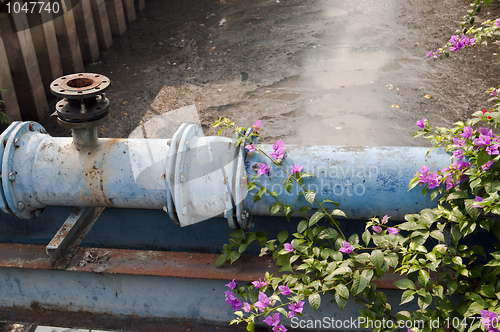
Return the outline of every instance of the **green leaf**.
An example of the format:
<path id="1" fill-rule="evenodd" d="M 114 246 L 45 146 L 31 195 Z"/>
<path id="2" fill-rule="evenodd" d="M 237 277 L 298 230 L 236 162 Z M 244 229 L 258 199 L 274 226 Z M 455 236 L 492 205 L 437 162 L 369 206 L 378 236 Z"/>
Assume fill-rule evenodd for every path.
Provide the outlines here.
<path id="1" fill-rule="evenodd" d="M 308 222 L 310 221 L 306 220 L 302 220 L 301 223 L 300 221 L 297 227 L 297 231 L 300 233 L 303 233 L 308 227 Z"/>
<path id="2" fill-rule="evenodd" d="M 424 310 L 432 303 L 432 297 L 431 295 L 427 293 L 425 296 L 419 296 L 418 300 L 418 304 L 421 309 Z"/>
<path id="3" fill-rule="evenodd" d="M 333 277 L 337 275 L 343 275 L 347 274 L 352 273 L 352 271 L 350 267 L 346 266 L 340 266 L 330 274 L 327 278 L 329 278 Z"/>
<path id="4" fill-rule="evenodd" d="M 405 303 L 407 303 L 413 300 L 414 298 L 415 291 L 410 289 L 405 291 L 404 291 L 401 298 L 401 305 Z"/>
<path id="5" fill-rule="evenodd" d="M 217 265 L 215 266 L 219 266 L 226 262 L 228 258 L 228 255 L 224 253 L 225 254 L 221 254 L 217 259 L 215 264 Z"/>
<path id="6" fill-rule="evenodd" d="M 239 253 L 241 252 L 235 251 L 231 251 L 229 254 L 230 264 L 231 264 L 235 261 L 239 259 L 241 254 Z"/>
<path id="7" fill-rule="evenodd" d="M 290 193 L 293 186 L 293 181 L 291 177 L 288 177 L 288 178 L 284 180 L 283 185 L 284 189 L 289 193 Z"/>
<path id="8" fill-rule="evenodd" d="M 415 290 L 415 284 L 410 280 L 406 278 L 402 279 L 400 279 L 393 282 L 394 285 L 400 289 L 404 290 L 409 289 Z"/>
<path id="9" fill-rule="evenodd" d="M 418 273 L 419 275 L 419 279 L 421 282 L 423 287 L 425 287 L 429 281 L 430 277 L 429 278 L 429 273 L 425 270 L 424 269 L 420 269 Z"/>
<path id="10" fill-rule="evenodd" d="M 366 287 L 369 283 L 369 281 L 367 277 L 362 275 L 358 275 L 354 278 L 351 292 L 353 296 L 354 296 L 362 292 Z"/>
<path id="11" fill-rule="evenodd" d="M 258 190 L 258 191 L 254 196 L 254 202 L 256 202 L 260 200 L 262 196 L 266 191 L 266 188 L 263 187 Z"/>
<path id="12" fill-rule="evenodd" d="M 431 237 L 441 242 L 445 242 L 444 233 L 438 230 L 435 230 L 430 233 L 430 235 Z"/>
<path id="13" fill-rule="evenodd" d="M 254 321 L 252 321 L 248 323 L 247 327 L 247 331 L 252 332 L 254 331 Z"/>
<path id="14" fill-rule="evenodd" d="M 339 234 L 335 229 L 331 228 L 327 228 L 323 229 L 317 236 L 319 239 L 332 239 L 336 240 L 339 236 Z"/>
<path id="15" fill-rule="evenodd" d="M 364 242 L 366 246 L 368 246 L 371 240 L 371 234 L 368 229 L 362 234 L 363 243 Z"/>
<path id="16" fill-rule="evenodd" d="M 339 203 L 329 199 L 323 199 L 323 202 L 321 203 L 332 203 L 336 205 L 338 208 L 339 204 Z"/>
<path id="17" fill-rule="evenodd" d="M 305 198 L 310 204 L 314 204 L 315 196 L 316 195 L 314 191 L 307 191 L 304 196 L 305 196 Z"/>
<path id="18" fill-rule="evenodd" d="M 290 220 L 290 218 L 294 211 L 293 210 L 290 205 L 285 205 L 284 207 L 284 211 L 288 221 Z"/>
<path id="19" fill-rule="evenodd" d="M 285 230 L 286 231 L 281 231 L 277 236 L 278 240 L 280 243 L 284 243 L 287 239 L 289 235 L 287 231 Z"/>
<path id="20" fill-rule="evenodd" d="M 477 158 L 477 166 L 479 167 L 483 165 L 487 162 L 489 161 L 490 157 L 487 153 L 485 149 L 483 149 L 478 153 Z"/>
<path id="21" fill-rule="evenodd" d="M 335 300 L 336 302 L 342 310 L 344 309 L 347 303 L 349 296 L 349 292 L 348 288 L 344 285 L 340 284 L 335 287 Z"/>
<path id="22" fill-rule="evenodd" d="M 310 227 L 317 223 L 325 214 L 324 212 L 318 211 L 313 214 L 313 215 L 309 220 L 309 227 Z"/>
<path id="23" fill-rule="evenodd" d="M 331 213 L 332 216 L 340 216 L 346 218 L 347 218 L 346 214 L 341 210 L 337 209 L 334 209 Z"/>
<path id="24" fill-rule="evenodd" d="M 300 212 L 304 213 L 312 209 L 310 208 L 312 207 L 307 206 L 303 206 L 300 208 Z"/>
<path id="25" fill-rule="evenodd" d="M 312 293 L 308 298 L 309 303 L 312 308 L 316 311 L 319 307 L 321 303 L 321 296 L 317 293 Z"/>
<path id="26" fill-rule="evenodd" d="M 373 250 L 370 255 L 370 259 L 375 266 L 376 267 L 381 270 L 385 262 L 383 253 L 379 250 Z"/>
<path id="27" fill-rule="evenodd" d="M 492 195 L 499 191 L 500 189 L 500 181 L 492 181 L 494 182 L 489 182 L 485 183 L 484 188 L 488 194 Z"/>
<path id="28" fill-rule="evenodd" d="M 277 202 L 272 205 L 271 206 L 269 210 L 271 216 L 272 215 L 273 215 L 277 213 L 278 212 L 279 212 L 281 205 L 281 203 Z"/>
<path id="29" fill-rule="evenodd" d="M 457 191 L 450 193 L 447 198 L 448 202 L 450 200 L 458 199 L 467 198 L 469 197 L 469 195 L 467 191 Z"/>

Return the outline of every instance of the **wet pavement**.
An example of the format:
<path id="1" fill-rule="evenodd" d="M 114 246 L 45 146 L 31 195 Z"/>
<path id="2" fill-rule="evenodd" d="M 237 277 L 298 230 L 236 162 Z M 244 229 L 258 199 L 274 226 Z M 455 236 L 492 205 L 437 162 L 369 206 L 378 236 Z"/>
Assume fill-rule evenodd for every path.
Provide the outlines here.
<path id="1" fill-rule="evenodd" d="M 459 0 L 431 1 L 361 0 L 354 3 L 335 0 L 182 0 L 148 0 L 146 8 L 125 34 L 101 57 L 101 61 L 87 66 L 86 70 L 107 75 L 113 82 L 110 98 L 112 119 L 99 130 L 102 137 L 126 137 L 143 121 L 184 106 L 195 105 L 206 135 L 216 134 L 209 126 L 220 116 L 228 116 L 240 125 L 247 126 L 257 119 L 263 119 L 264 126 L 261 133 L 266 141 L 286 139 L 286 143 L 377 146 L 390 145 L 421 145 L 426 142 L 410 138 L 415 130 L 414 122 L 425 116 L 438 125 L 448 125 L 485 106 L 483 91 L 496 84 L 494 62 L 491 49 L 470 50 L 475 56 L 461 54 L 445 61 L 428 61 L 425 56 L 428 50 L 440 46 L 455 29 L 455 24 L 467 8 L 467 3 Z M 46 126 L 55 135 L 69 135 L 66 130 L 57 129 L 52 119 Z"/>

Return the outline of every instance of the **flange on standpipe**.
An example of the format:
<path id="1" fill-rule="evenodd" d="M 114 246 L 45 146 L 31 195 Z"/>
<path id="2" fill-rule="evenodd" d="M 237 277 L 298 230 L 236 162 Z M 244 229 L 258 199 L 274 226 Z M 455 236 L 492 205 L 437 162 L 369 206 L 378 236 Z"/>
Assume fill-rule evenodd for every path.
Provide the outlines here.
<path id="1" fill-rule="evenodd" d="M 111 85 L 111 81 L 104 75 L 92 73 L 75 73 L 77 74 L 66 75 L 56 79 L 50 85 L 51 90 L 54 95 L 63 99 L 58 102 L 56 106 L 56 111 L 53 115 L 57 115 L 57 120 L 60 125 L 72 129 L 74 144 L 83 146 L 90 145 L 97 141 L 97 127 L 103 124 L 109 117 L 109 108 L 110 104 L 106 94 Z"/>

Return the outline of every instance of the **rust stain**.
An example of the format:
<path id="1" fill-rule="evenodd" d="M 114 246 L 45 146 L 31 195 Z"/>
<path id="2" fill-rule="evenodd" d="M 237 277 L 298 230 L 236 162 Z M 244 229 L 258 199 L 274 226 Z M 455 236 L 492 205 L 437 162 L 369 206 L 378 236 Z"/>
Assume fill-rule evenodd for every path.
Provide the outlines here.
<path id="1" fill-rule="evenodd" d="M 220 332 L 241 332 L 246 331 L 246 327 L 242 326 L 231 326 L 223 327 L 213 326 L 208 322 L 190 320 L 186 319 L 164 318 L 146 318 L 135 315 L 113 315 L 109 313 L 99 313 L 86 311 L 81 309 L 70 311 L 68 307 L 53 305 L 47 305 L 32 301 L 29 307 L 16 306 L 0 307 L 0 318 L 2 321 L 15 322 L 25 322 L 36 325 L 63 326 L 68 326 L 84 328 L 111 330 L 121 329 L 126 326 L 127 330 L 134 331 L 162 332 L 166 331 L 187 332 L 197 331 L 198 332 L 208 332 L 216 330 Z M 257 327 L 256 331 L 260 331 Z"/>
<path id="2" fill-rule="evenodd" d="M 86 251 L 92 250 L 99 256 L 108 255 L 107 268 L 102 274 L 121 274 L 202 279 L 223 280 L 253 281 L 264 276 L 265 272 L 277 273 L 278 269 L 273 263 L 272 259 L 267 257 L 243 256 L 237 261 L 231 265 L 226 264 L 220 267 L 214 266 L 219 254 L 160 251 L 152 251 L 117 249 L 101 248 L 79 248 L 69 264 L 66 270 L 78 272 L 92 272 L 93 264 L 79 265 L 84 257 Z M 40 245 L 16 244 L 0 243 L 0 267 L 8 267 L 51 270 L 50 264 L 45 252 L 45 247 Z M 375 282 L 378 289 L 398 289 L 391 283 L 404 277 L 394 274 L 387 274 Z"/>

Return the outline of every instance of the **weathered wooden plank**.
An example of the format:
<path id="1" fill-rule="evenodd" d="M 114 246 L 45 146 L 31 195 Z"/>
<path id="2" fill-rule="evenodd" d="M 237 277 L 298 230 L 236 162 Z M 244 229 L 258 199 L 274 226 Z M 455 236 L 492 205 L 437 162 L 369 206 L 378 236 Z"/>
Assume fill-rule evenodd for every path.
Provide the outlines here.
<path id="1" fill-rule="evenodd" d="M 43 118 L 47 115 L 49 110 L 46 98 L 45 90 L 38 62 L 29 24 L 25 13 L 19 13 L 12 16 L 14 23 L 19 46 L 24 65 L 19 68 L 21 70 L 25 69 L 28 80 L 21 85 L 16 83 L 16 93 L 19 98 L 25 98 L 26 95 L 30 94 L 30 98 L 32 102 L 31 109 L 25 109 L 21 108 L 21 113 L 24 120 L 29 119 L 38 120 Z M 26 92 L 22 90 L 28 90 Z"/>
<path id="2" fill-rule="evenodd" d="M 48 55 L 50 68 L 51 72 L 51 76 L 52 80 L 63 75 L 61 60 L 58 48 L 58 43 L 52 14 L 46 11 L 42 11 L 41 16 L 43 24 L 42 25 L 45 37 L 46 47 Z"/>
<path id="3" fill-rule="evenodd" d="M 99 47 L 101 51 L 105 50 L 111 46 L 113 42 L 111 30 L 108 17 L 106 6 L 104 0 L 90 0 L 95 26 L 97 37 Z"/>
<path id="4" fill-rule="evenodd" d="M 124 0 L 125 4 L 125 7 L 124 5 L 126 19 L 128 24 L 136 20 L 136 14 L 135 9 L 134 0 Z"/>
<path id="5" fill-rule="evenodd" d="M 143 10 L 145 6 L 145 0 L 135 0 L 135 3 L 136 11 L 139 12 Z"/>
<path id="6" fill-rule="evenodd" d="M 125 17 L 122 0 L 105 0 L 107 12 L 112 34 L 118 36 L 120 36 L 124 34 L 126 30 L 126 24 Z"/>
<path id="7" fill-rule="evenodd" d="M 76 32 L 76 25 L 73 11 L 71 5 L 71 0 L 61 0 L 61 6 L 64 14 L 59 16 L 54 19 L 54 23 L 58 42 L 58 47 L 64 74 L 67 74 L 84 71 L 83 61 L 78 38 Z"/>
<path id="8" fill-rule="evenodd" d="M 2 107 L 1 107 L 7 116 L 10 121 L 18 121 L 22 119 L 20 110 L 16 94 L 14 83 L 12 79 L 9 63 L 5 47 L 3 40 L 0 35 L 0 88 L 5 89 L 4 91 L 0 91 L 0 96 L 4 103 Z"/>
<path id="9" fill-rule="evenodd" d="M 96 61 L 99 57 L 99 50 L 92 12 L 90 2 L 88 1 L 80 1 L 74 5 L 73 10 L 78 37 L 82 55 L 83 61 L 88 63 Z"/>

